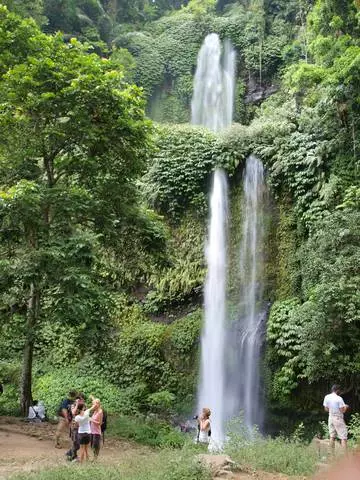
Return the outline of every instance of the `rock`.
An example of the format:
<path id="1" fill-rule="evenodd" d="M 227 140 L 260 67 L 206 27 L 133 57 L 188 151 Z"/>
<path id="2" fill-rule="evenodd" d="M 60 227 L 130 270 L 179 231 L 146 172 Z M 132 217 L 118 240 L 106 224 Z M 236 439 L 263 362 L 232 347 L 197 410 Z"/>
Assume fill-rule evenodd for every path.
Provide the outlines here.
<path id="1" fill-rule="evenodd" d="M 230 478 L 229 474 L 232 474 L 231 468 L 235 467 L 235 462 L 232 461 L 231 458 L 226 455 L 219 455 L 203 454 L 199 454 L 198 457 L 199 461 L 209 468 L 214 476 Z"/>
<path id="2" fill-rule="evenodd" d="M 215 478 L 218 479 L 231 479 L 235 478 L 235 477 L 234 473 L 228 470 L 222 469 L 217 474 Z"/>
<path id="3" fill-rule="evenodd" d="M 261 102 L 275 93 L 280 89 L 277 85 L 273 85 L 265 87 L 264 87 L 257 85 L 256 87 L 252 89 L 248 88 L 248 92 L 244 99 L 244 103 L 247 104 L 256 104 L 261 103 Z"/>

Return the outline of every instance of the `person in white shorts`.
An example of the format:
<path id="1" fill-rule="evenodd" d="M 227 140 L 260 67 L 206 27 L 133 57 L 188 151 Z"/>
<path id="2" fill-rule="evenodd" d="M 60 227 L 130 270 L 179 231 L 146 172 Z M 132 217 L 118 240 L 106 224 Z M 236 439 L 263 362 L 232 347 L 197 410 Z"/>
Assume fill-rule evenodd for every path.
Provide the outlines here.
<path id="1" fill-rule="evenodd" d="M 348 448 L 347 447 L 347 438 L 348 434 L 347 427 L 344 420 L 344 414 L 349 408 L 349 406 L 345 404 L 341 396 L 339 396 L 340 391 L 340 387 L 337 385 L 333 385 L 332 389 L 330 394 L 326 395 L 324 399 L 323 405 L 325 409 L 329 413 L 328 426 L 329 426 L 330 442 L 331 449 L 334 450 L 336 437 L 337 437 L 341 440 L 341 444 L 344 449 Z"/>

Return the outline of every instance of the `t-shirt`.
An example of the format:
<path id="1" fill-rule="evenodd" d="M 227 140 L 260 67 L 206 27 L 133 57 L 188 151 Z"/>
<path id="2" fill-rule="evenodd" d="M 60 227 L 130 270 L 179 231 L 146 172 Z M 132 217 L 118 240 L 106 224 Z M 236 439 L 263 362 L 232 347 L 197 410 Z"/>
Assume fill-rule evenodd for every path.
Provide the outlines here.
<path id="1" fill-rule="evenodd" d="M 84 415 L 78 415 L 75 417 L 75 421 L 79 426 L 78 432 L 79 434 L 83 433 L 87 433 L 90 434 L 91 432 L 90 423 L 89 419 L 90 409 L 86 409 L 88 410 L 85 410 Z"/>
<path id="2" fill-rule="evenodd" d="M 103 413 L 100 409 L 100 411 L 96 412 L 92 415 L 92 420 L 94 420 L 97 422 L 99 422 L 99 424 L 96 424 L 92 422 L 90 422 L 91 432 L 91 434 L 94 434 L 101 435 L 101 426 L 103 418 Z"/>
<path id="3" fill-rule="evenodd" d="M 326 395 L 324 399 L 323 406 L 329 409 L 329 415 L 333 414 L 343 416 L 343 413 L 339 409 L 345 406 L 344 400 L 340 396 L 335 393 L 331 393 L 331 394 Z"/>
<path id="4" fill-rule="evenodd" d="M 72 418 L 71 417 L 71 408 L 70 408 L 73 402 L 74 401 L 67 398 L 62 401 L 59 414 L 63 417 L 64 416 L 62 410 L 63 412 L 63 409 L 67 410 L 68 414 L 68 417 Z"/>

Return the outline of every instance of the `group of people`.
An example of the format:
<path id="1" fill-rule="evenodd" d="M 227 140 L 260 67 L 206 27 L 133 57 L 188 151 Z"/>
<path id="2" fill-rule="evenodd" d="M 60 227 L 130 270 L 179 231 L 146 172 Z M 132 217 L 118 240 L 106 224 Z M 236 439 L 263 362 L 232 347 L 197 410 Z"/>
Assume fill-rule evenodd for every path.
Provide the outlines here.
<path id="1" fill-rule="evenodd" d="M 63 400 L 58 412 L 59 420 L 55 438 L 55 448 L 61 448 L 60 440 L 63 433 L 68 433 L 71 440 L 71 447 L 66 454 L 67 458 L 72 461 L 78 461 L 81 463 L 89 459 L 89 446 L 91 446 L 95 460 L 99 455 L 101 444 L 106 426 L 106 413 L 103 409 L 99 399 L 90 395 L 91 406 L 86 405 L 84 394 L 74 391 L 70 391 L 67 398 Z"/>
<path id="2" fill-rule="evenodd" d="M 89 459 L 89 445 L 92 448 L 95 460 L 98 456 L 100 451 L 101 443 L 106 425 L 106 412 L 104 412 L 99 399 L 90 396 L 91 406 L 87 407 L 85 401 L 84 394 L 70 391 L 67 398 L 62 401 L 59 411 L 59 421 L 55 439 L 55 446 L 61 449 L 60 439 L 63 432 L 67 432 L 71 438 L 72 446 L 66 454 L 69 460 L 83 462 Z M 323 404 L 325 409 L 329 414 L 329 418 L 328 422 L 330 438 L 330 444 L 333 450 L 337 436 L 340 440 L 342 445 L 346 449 L 348 432 L 344 419 L 344 414 L 349 408 L 340 395 L 340 386 L 334 385 L 331 390 L 331 393 L 325 396 Z M 211 439 L 211 422 L 210 420 L 211 412 L 209 408 L 203 408 L 200 416 L 193 417 L 197 420 L 197 435 L 196 442 L 202 444 L 209 444 Z M 37 406 L 36 404 L 33 408 L 34 412 Z"/>

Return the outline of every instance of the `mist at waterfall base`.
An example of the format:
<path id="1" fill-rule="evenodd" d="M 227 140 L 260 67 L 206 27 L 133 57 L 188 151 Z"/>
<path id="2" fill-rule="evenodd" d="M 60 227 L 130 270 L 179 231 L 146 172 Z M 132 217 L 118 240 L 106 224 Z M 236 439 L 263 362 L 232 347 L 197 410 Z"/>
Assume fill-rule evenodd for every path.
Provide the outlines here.
<path id="1" fill-rule="evenodd" d="M 201 340 L 201 355 L 200 378 L 198 393 L 198 411 L 207 406 L 212 410 L 211 423 L 212 434 L 211 441 L 211 449 L 220 449 L 224 444 L 227 421 L 243 412 L 245 424 L 250 432 L 254 425 L 261 425 L 263 417 L 259 366 L 266 313 L 263 308 L 262 299 L 262 277 L 264 232 L 263 225 L 264 174 L 262 162 L 252 155 L 247 161 L 244 176 L 244 191 L 241 210 L 243 214 L 242 237 L 240 252 L 239 303 L 236 316 L 230 320 L 226 311 L 227 297 L 227 240 L 228 198 L 226 174 L 218 167 L 214 173 L 210 204 L 210 214 L 206 249 L 207 275 L 204 290 L 205 319 Z M 192 104 L 192 124 L 205 126 L 216 133 L 232 124 L 235 77 L 235 52 L 228 41 L 224 42 L 223 49 L 218 35 L 210 34 L 206 38 L 199 52 L 194 84 L 194 92 Z"/>
<path id="2" fill-rule="evenodd" d="M 226 244 L 228 211 L 227 198 L 227 178 L 222 169 L 218 168 L 214 172 L 212 190 L 210 202 L 210 215 L 208 237 L 206 248 L 207 274 L 204 291 L 205 321 L 201 338 L 201 356 L 200 381 L 198 395 L 198 412 L 204 407 L 210 408 L 212 412 L 211 434 L 211 444 L 214 449 L 222 446 L 225 438 L 224 395 L 224 354 L 225 340 L 227 264 L 226 266 L 227 252 Z M 203 125 L 215 133 L 231 125 L 233 114 L 233 107 L 235 76 L 235 52 L 228 41 L 224 42 L 223 48 L 217 34 L 210 34 L 206 38 L 199 52 L 196 72 L 194 82 L 194 91 L 192 105 L 192 123 L 196 125 Z"/>

